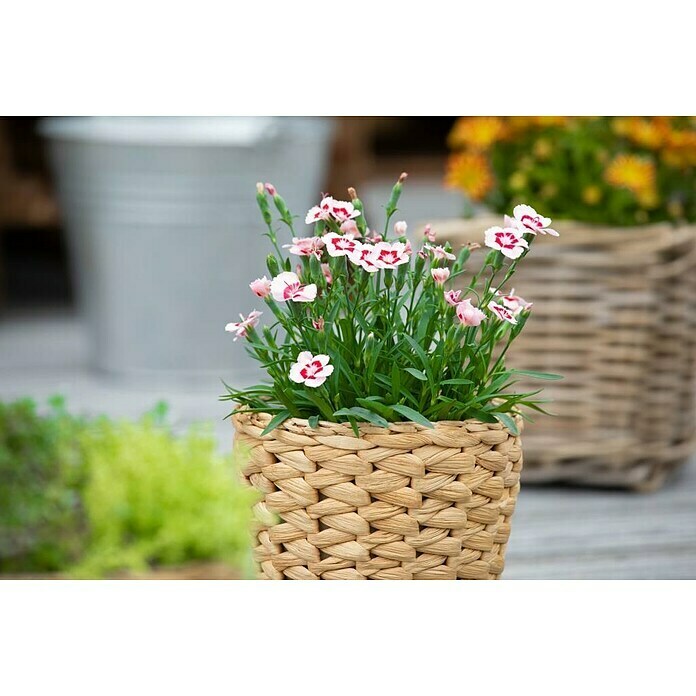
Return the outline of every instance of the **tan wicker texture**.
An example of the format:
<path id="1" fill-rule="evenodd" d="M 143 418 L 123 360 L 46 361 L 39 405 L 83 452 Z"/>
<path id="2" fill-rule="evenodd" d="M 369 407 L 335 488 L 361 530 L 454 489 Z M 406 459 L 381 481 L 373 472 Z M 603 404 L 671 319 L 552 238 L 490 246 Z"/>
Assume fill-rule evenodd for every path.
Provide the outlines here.
<path id="1" fill-rule="evenodd" d="M 313 430 L 305 420 L 291 419 L 265 437 L 259 436 L 271 418 L 266 414 L 247 413 L 233 416 L 237 443 L 250 449 L 250 460 L 243 474 L 264 497 L 255 510 L 259 523 L 255 556 L 262 579 L 498 579 L 502 573 L 511 517 L 518 493 L 522 458 L 520 440 L 498 424 L 485 424 L 475 421 L 437 423 L 433 430 L 410 423 L 391 424 L 388 429 L 367 425 L 360 426 L 361 438 L 356 438 L 348 425 L 322 422 Z"/>
<path id="2" fill-rule="evenodd" d="M 525 482 L 563 481 L 594 485 L 619 486 L 647 490 L 659 487 L 669 472 L 685 461 L 694 450 L 696 434 L 696 228 L 657 225 L 635 228 L 603 228 L 572 223 L 558 223 L 561 238 L 537 237 L 531 252 L 520 265 L 514 279 L 515 290 L 534 305 L 533 314 L 509 354 L 509 366 L 564 374 L 563 382 L 530 382 L 525 387 L 544 388 L 556 418 L 540 416 L 525 437 Z M 469 240 L 480 241 L 483 229 L 500 222 L 497 218 L 449 221 L 434 226 L 442 240 L 448 239 L 456 248 Z"/>

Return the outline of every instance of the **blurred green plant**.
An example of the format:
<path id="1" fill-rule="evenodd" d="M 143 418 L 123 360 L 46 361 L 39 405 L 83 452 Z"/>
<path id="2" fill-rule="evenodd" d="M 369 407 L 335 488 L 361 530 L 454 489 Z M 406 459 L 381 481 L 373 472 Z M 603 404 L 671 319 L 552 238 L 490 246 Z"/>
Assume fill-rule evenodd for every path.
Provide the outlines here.
<path id="1" fill-rule="evenodd" d="M 645 116 L 641 117 L 477 116 L 459 118 L 449 136 L 448 143 L 453 152 L 448 160 L 447 184 L 463 191 L 471 201 L 482 201 L 498 212 L 505 212 L 518 203 L 526 203 L 552 217 L 623 226 L 665 221 L 677 223 L 696 221 L 696 117 Z"/>
<path id="2" fill-rule="evenodd" d="M 201 425 L 176 438 L 165 425 L 166 408 L 162 403 L 137 422 L 113 421 L 103 416 L 89 421 L 69 416 L 60 400 L 54 401 L 48 414 L 39 416 L 32 401 L 22 401 L 0 406 L 0 572 L 63 572 L 75 577 L 99 577 L 120 571 L 145 572 L 152 567 L 184 564 L 193 561 L 221 561 L 246 573 L 249 568 L 249 530 L 255 493 L 240 484 L 229 458 L 217 453 L 211 430 Z"/>

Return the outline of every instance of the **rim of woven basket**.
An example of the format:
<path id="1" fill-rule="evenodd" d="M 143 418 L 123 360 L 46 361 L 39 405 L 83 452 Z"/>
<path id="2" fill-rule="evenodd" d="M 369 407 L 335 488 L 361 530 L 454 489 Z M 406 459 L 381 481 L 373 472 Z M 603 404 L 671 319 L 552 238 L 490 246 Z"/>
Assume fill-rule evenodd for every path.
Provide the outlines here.
<path id="1" fill-rule="evenodd" d="M 339 428 L 344 430 L 353 437 L 356 436 L 350 423 L 319 420 L 316 428 L 312 428 L 307 419 L 293 417 L 286 420 L 274 429 L 290 430 L 289 425 L 298 428 L 306 428 L 310 430 L 316 430 L 320 427 L 335 429 Z M 386 428 L 370 423 L 357 423 L 359 433 L 372 434 L 376 432 L 393 431 L 402 428 L 414 428 L 420 431 L 425 431 L 433 429 L 412 421 L 390 422 Z M 486 423 L 475 418 L 471 418 L 460 421 L 444 420 L 432 422 L 435 429 L 442 427 L 464 427 L 468 424 L 482 425 L 494 429 L 501 429 L 511 433 L 508 428 L 498 421 L 494 423 Z M 267 416 L 269 423 L 273 415 L 266 412 L 250 411 L 241 411 L 232 415 L 231 418 L 234 424 L 243 414 L 248 417 Z M 519 433 L 523 430 L 524 419 L 517 413 L 513 417 Z M 272 431 L 263 437 L 272 437 Z"/>

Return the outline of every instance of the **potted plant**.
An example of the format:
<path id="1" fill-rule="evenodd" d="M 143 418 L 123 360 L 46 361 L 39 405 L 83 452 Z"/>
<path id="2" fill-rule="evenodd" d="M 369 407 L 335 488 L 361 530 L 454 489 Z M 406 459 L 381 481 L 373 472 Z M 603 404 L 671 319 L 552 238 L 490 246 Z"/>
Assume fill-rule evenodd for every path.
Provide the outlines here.
<path id="1" fill-rule="evenodd" d="M 557 419 L 540 423 L 526 442 L 525 481 L 558 481 L 633 488 L 643 490 L 658 488 L 670 472 L 689 459 L 696 445 L 696 309 L 692 300 L 696 287 L 696 126 L 695 117 L 545 117 L 467 117 L 458 120 L 449 137 L 453 151 L 448 164 L 447 183 L 467 194 L 467 214 L 476 206 L 499 212 L 525 202 L 559 219 L 563 235 L 554 245 L 540 243 L 517 277 L 539 305 L 511 359 L 511 364 L 564 373 L 567 378 L 549 389 Z M 436 227 L 441 236 L 456 243 L 467 238 L 487 220 L 473 218 L 444 221 Z"/>
<path id="2" fill-rule="evenodd" d="M 249 463 L 242 472 L 264 498 L 256 506 L 258 525 L 256 556 L 260 577 L 276 579 L 492 579 L 500 577 L 522 466 L 520 435 L 523 407 L 541 410 L 536 390 L 519 392 L 514 386 L 522 375 L 554 379 L 555 375 L 506 369 L 506 353 L 527 322 L 532 305 L 505 292 L 519 262 L 526 256 L 537 230 L 525 227 L 523 218 L 509 218 L 478 236 L 490 249 L 480 268 L 470 272 L 466 266 L 475 244 L 466 245 L 455 255 L 450 244 L 439 245 L 429 228 L 417 250 L 407 241 L 405 221 L 392 222 L 407 174 L 402 174 L 393 188 L 381 229 L 369 228 L 355 190 L 349 188 L 350 202 L 326 196 L 303 218 L 311 234 L 296 230 L 296 221 L 273 186 L 257 184 L 257 199 L 273 250 L 266 262 L 268 274 L 250 282 L 251 291 L 264 302 L 270 321 L 261 329 L 258 309 L 226 326 L 268 373 L 269 382 L 242 389 L 228 388 L 224 398 L 236 402 L 232 415 L 237 443 L 249 451 Z M 287 231 L 287 243 L 279 241 L 268 196 Z M 452 283 L 466 278 L 466 289 L 451 290 Z"/>

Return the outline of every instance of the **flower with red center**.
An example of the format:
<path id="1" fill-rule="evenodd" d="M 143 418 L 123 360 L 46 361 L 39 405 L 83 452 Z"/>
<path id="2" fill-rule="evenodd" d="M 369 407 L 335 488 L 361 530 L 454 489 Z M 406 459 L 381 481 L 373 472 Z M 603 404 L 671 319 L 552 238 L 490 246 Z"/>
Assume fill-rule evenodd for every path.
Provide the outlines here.
<path id="1" fill-rule="evenodd" d="M 359 241 L 355 240 L 352 234 L 341 235 L 331 232 L 321 237 L 330 256 L 335 257 L 349 255 L 358 250 L 362 244 Z"/>
<path id="2" fill-rule="evenodd" d="M 332 210 L 334 202 L 333 198 L 329 196 L 324 196 L 319 205 L 311 208 L 308 212 L 305 219 L 306 224 L 312 224 L 329 219 L 332 215 Z"/>
<path id="3" fill-rule="evenodd" d="M 432 252 L 433 256 L 436 260 L 455 260 L 455 255 L 445 250 L 444 246 L 432 246 L 429 244 L 425 244 L 423 248 L 428 250 Z"/>
<path id="4" fill-rule="evenodd" d="M 332 201 L 331 213 L 333 217 L 337 222 L 342 223 L 360 216 L 360 211 L 355 209 L 353 204 L 350 202 L 331 199 Z"/>
<path id="5" fill-rule="evenodd" d="M 302 256 L 309 256 L 313 255 L 320 259 L 324 243 L 321 238 L 316 236 L 314 237 L 298 238 L 294 237 L 291 244 L 283 245 L 283 248 L 288 248 L 290 253 Z"/>
<path id="6" fill-rule="evenodd" d="M 479 326 L 486 317 L 485 313 L 476 307 L 472 305 L 470 299 L 466 299 L 456 305 L 456 314 L 461 324 L 465 326 Z"/>
<path id="7" fill-rule="evenodd" d="M 271 286 L 271 282 L 264 274 L 263 278 L 258 278 L 249 284 L 250 289 L 260 298 L 265 298 L 270 294 Z"/>
<path id="8" fill-rule="evenodd" d="M 329 364 L 330 360 L 329 356 L 321 354 L 313 356 L 311 352 L 305 351 L 298 355 L 297 362 L 292 365 L 289 373 L 289 377 L 292 381 L 300 384 L 304 383 L 308 387 L 314 388 L 320 387 L 333 372 L 335 368 Z"/>
<path id="9" fill-rule="evenodd" d="M 431 274 L 433 279 L 436 285 L 442 285 L 446 282 L 450 275 L 450 270 L 447 268 L 431 268 Z"/>
<path id="10" fill-rule="evenodd" d="M 247 337 L 249 329 L 253 329 L 258 323 L 258 319 L 263 313 L 256 310 L 254 310 L 245 318 L 241 313 L 240 316 L 241 321 L 228 323 L 225 327 L 225 331 L 237 334 L 233 340 L 235 341 L 239 338 Z"/>
<path id="11" fill-rule="evenodd" d="M 361 244 L 359 248 L 349 254 L 349 258 L 354 264 L 358 265 L 370 273 L 373 273 L 381 269 L 375 264 L 374 253 L 374 246 L 370 244 Z"/>
<path id="12" fill-rule="evenodd" d="M 452 306 L 456 306 L 460 301 L 459 299 L 462 291 L 460 290 L 449 290 L 444 293 L 445 300 L 448 304 Z"/>
<path id="13" fill-rule="evenodd" d="M 308 302 L 312 301 L 316 298 L 317 288 L 316 284 L 301 285 L 299 278 L 295 273 L 289 272 L 284 272 L 276 276 L 271 283 L 271 294 L 276 301 L 283 302 L 291 300 L 297 302 Z"/>
<path id="14" fill-rule="evenodd" d="M 498 318 L 511 324 L 515 325 L 517 324 L 517 320 L 514 313 L 509 309 L 491 300 L 488 305 L 488 309 L 494 313 Z"/>
<path id="15" fill-rule="evenodd" d="M 509 294 L 504 295 L 497 291 L 495 296 L 499 297 L 504 307 L 505 307 L 511 311 L 516 315 L 531 308 L 533 304 L 526 301 L 521 296 L 515 295 L 514 287 Z"/>
<path id="16" fill-rule="evenodd" d="M 520 204 L 513 209 L 513 214 L 516 225 L 521 232 L 528 232 L 535 235 L 538 233 L 554 236 L 559 236 L 558 232 L 550 228 L 551 219 L 538 214 L 530 205 Z"/>
<path id="17" fill-rule="evenodd" d="M 514 259 L 518 258 L 528 246 L 528 242 L 523 237 L 523 233 L 516 228 L 503 228 L 498 226 L 494 226 L 485 231 L 485 245 L 499 251 L 509 258 Z"/>
<path id="18" fill-rule="evenodd" d="M 374 246 L 373 259 L 374 263 L 381 269 L 392 269 L 404 263 L 408 263 L 409 259 L 409 251 L 405 243 L 397 242 L 391 243 L 383 242 L 379 242 Z"/>

